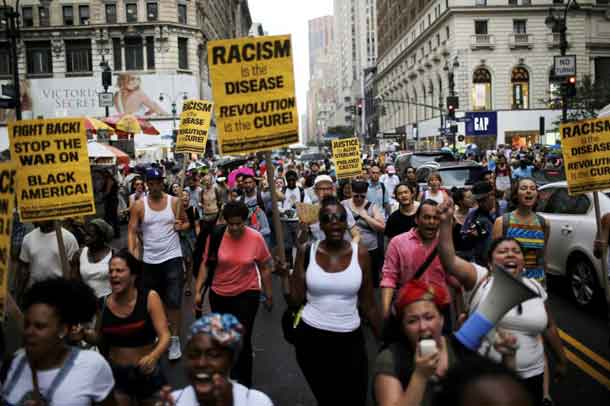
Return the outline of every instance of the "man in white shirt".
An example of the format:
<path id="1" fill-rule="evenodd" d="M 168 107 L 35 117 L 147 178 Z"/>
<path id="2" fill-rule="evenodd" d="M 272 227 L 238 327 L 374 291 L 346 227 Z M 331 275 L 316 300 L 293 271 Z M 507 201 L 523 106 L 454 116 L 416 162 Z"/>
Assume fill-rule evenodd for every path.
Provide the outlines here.
<path id="1" fill-rule="evenodd" d="M 30 287 L 33 283 L 53 277 L 63 277 L 62 266 L 57 239 L 54 226 L 54 221 L 44 221 L 37 224 L 37 228 L 27 234 L 24 238 L 19 257 L 20 271 L 21 280 L 23 281 L 23 289 Z M 66 255 L 70 263 L 69 275 L 71 276 L 74 269 L 73 265 L 78 261 L 79 245 L 74 235 L 64 228 L 61 228 Z"/>
<path id="2" fill-rule="evenodd" d="M 286 179 L 287 185 L 283 191 L 284 198 L 281 202 L 280 208 L 285 244 L 285 254 L 287 262 L 291 268 L 293 263 L 292 252 L 294 247 L 296 247 L 298 234 L 298 219 L 296 213 L 296 207 L 297 203 L 312 203 L 303 188 L 297 185 L 298 174 L 294 171 L 290 170 L 286 172 Z"/>
<path id="3" fill-rule="evenodd" d="M 398 204 L 394 198 L 394 190 L 396 186 L 400 183 L 400 178 L 396 174 L 396 170 L 394 166 L 390 165 L 387 166 L 385 172 L 387 172 L 380 177 L 380 182 L 384 184 L 385 188 L 389 195 L 390 199 L 390 205 Z M 386 212 L 386 216 L 389 216 L 390 213 Z"/>

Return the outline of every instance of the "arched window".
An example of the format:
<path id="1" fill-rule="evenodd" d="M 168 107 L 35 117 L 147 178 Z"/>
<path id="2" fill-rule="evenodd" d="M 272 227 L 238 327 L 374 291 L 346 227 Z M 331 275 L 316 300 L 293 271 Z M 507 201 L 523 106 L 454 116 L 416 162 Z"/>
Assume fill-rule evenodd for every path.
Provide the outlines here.
<path id="1" fill-rule="evenodd" d="M 549 73 L 548 103 L 548 108 L 556 109 L 561 107 L 561 90 L 562 78 L 554 75 L 554 69 L 551 69 Z"/>
<path id="2" fill-rule="evenodd" d="M 511 77 L 512 93 L 512 109 L 529 109 L 529 74 L 527 70 L 523 67 L 515 67 L 512 71 Z"/>
<path id="3" fill-rule="evenodd" d="M 478 68 L 473 75 L 472 100 L 472 107 L 474 111 L 481 110 L 492 110 L 491 95 L 491 89 L 492 81 L 490 72 L 485 68 Z"/>

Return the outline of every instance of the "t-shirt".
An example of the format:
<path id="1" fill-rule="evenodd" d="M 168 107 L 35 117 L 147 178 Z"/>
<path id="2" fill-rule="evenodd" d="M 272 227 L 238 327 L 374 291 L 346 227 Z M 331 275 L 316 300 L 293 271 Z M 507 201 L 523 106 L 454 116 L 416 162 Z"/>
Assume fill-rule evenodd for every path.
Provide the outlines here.
<path id="1" fill-rule="evenodd" d="M 273 403 L 267 395 L 259 391 L 253 389 L 249 389 L 235 381 L 231 381 L 232 385 L 233 399 L 233 406 L 273 406 Z M 174 391 L 171 394 L 176 406 L 199 406 L 195 391 L 191 385 L 183 389 Z"/>
<path id="2" fill-rule="evenodd" d="M 62 265 L 55 231 L 48 233 L 43 233 L 40 228 L 36 228 L 24 237 L 21 252 L 19 258 L 22 261 L 29 264 L 30 278 L 29 277 L 28 287 L 34 283 L 55 276 L 62 277 Z M 78 243 L 74 235 L 67 230 L 62 228 L 62 233 L 66 254 L 69 261 L 78 253 L 79 249 Z"/>
<path id="3" fill-rule="evenodd" d="M 61 383 L 56 388 L 50 403 L 55 406 L 89 406 L 94 402 L 100 402 L 107 398 L 115 384 L 111 368 L 107 362 L 97 351 L 79 350 L 73 365 Z M 32 385 L 32 376 L 30 368 L 26 363 L 16 384 L 11 388 L 6 387 L 11 381 L 19 362 L 25 355 L 25 351 L 19 349 L 8 372 L 7 379 L 4 383 L 3 391 L 9 404 L 16 404 L 23 398 L 25 394 L 33 390 Z M 39 387 L 42 395 L 47 394 L 52 383 L 61 368 L 50 369 L 52 370 L 38 371 L 37 374 Z"/>
<path id="4" fill-rule="evenodd" d="M 246 226 L 243 235 L 239 240 L 235 240 L 226 233 L 224 235 L 219 248 L 218 261 L 211 289 L 220 296 L 235 296 L 246 291 L 252 290 L 259 291 L 260 287 L 257 266 L 260 268 L 271 256 L 263 237 L 260 233 Z M 207 262 L 207 252 L 205 259 Z"/>
<path id="5" fill-rule="evenodd" d="M 521 313 L 518 312 L 518 305 L 511 309 L 500 321 L 496 326 L 511 333 L 517 338 L 519 347 L 516 353 L 516 373 L 522 378 L 526 379 L 544 373 L 544 347 L 540 336 L 548 325 L 548 319 L 544 303 L 548 297 L 546 292 L 538 282 L 532 279 L 520 278 L 523 282 L 541 296 L 521 303 Z M 475 286 L 482 282 L 481 287 L 464 293 L 465 303 L 470 304 L 469 313 L 473 313 L 480 302 L 485 299 L 491 288 L 491 280 L 483 281 L 488 273 L 488 269 L 474 264 L 477 274 L 477 281 Z M 478 352 L 498 362 L 502 361 L 501 356 L 485 338 Z"/>
<path id="6" fill-rule="evenodd" d="M 398 210 L 390 215 L 386 223 L 384 234 L 390 239 L 391 239 L 397 235 L 406 232 L 410 230 L 416 226 L 415 219 L 415 214 L 409 215 L 405 215 Z"/>

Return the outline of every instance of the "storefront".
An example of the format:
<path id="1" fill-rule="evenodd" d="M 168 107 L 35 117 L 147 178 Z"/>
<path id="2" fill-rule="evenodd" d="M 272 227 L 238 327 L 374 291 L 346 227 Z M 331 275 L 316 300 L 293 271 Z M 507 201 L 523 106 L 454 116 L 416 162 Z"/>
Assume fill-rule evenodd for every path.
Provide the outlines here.
<path id="1" fill-rule="evenodd" d="M 480 151 L 491 150 L 495 149 L 497 144 L 498 114 L 494 111 L 483 111 L 481 112 L 467 112 L 464 117 L 465 125 L 465 139 L 464 141 L 466 145 L 474 144 L 477 145 Z"/>
<path id="2" fill-rule="evenodd" d="M 513 149 L 518 149 L 523 147 L 528 148 L 541 143 L 540 135 L 539 131 L 505 131 L 505 139 L 507 143 L 511 143 Z"/>

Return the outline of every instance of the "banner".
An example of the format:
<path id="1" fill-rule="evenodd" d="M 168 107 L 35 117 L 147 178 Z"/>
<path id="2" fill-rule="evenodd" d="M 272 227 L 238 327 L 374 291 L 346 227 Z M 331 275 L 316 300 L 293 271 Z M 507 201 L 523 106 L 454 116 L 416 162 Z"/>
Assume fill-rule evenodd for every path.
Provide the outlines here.
<path id="1" fill-rule="evenodd" d="M 560 129 L 562 140 L 562 150 L 569 193 L 573 195 L 590 191 L 596 191 L 610 188 L 610 117 L 561 124 Z"/>
<path id="2" fill-rule="evenodd" d="M 176 141 L 175 153 L 189 153 L 204 154 L 206 147 L 213 106 L 213 103 L 202 100 L 189 100 L 183 103 L 183 110 L 180 116 L 180 124 Z"/>
<path id="3" fill-rule="evenodd" d="M 11 162 L 0 163 L 0 321 L 3 320 L 6 312 L 6 304 L 8 288 L 8 283 L 9 261 L 11 249 L 11 242 L 12 220 L 14 207 L 15 165 Z"/>
<path id="4" fill-rule="evenodd" d="M 26 222 L 57 219 L 73 216 L 81 216 L 95 214 L 93 192 L 87 145 L 86 130 L 83 119 L 78 118 L 69 118 L 65 119 L 25 120 L 8 123 L 11 158 L 16 162 L 17 174 L 17 198 L 21 221 Z"/>
<path id="5" fill-rule="evenodd" d="M 212 41 L 208 41 L 208 61 L 212 86 L 213 98 L 216 105 L 215 115 L 219 132 L 218 139 L 221 154 L 239 154 L 269 150 L 290 145 L 299 141 L 298 132 L 298 115 L 296 105 L 291 40 L 290 35 L 257 37 Z"/>
<path id="6" fill-rule="evenodd" d="M 360 175 L 362 171 L 362 161 L 359 140 L 356 138 L 350 138 L 346 139 L 337 139 L 332 141 L 332 155 L 335 167 L 337 179 L 342 179 Z"/>

